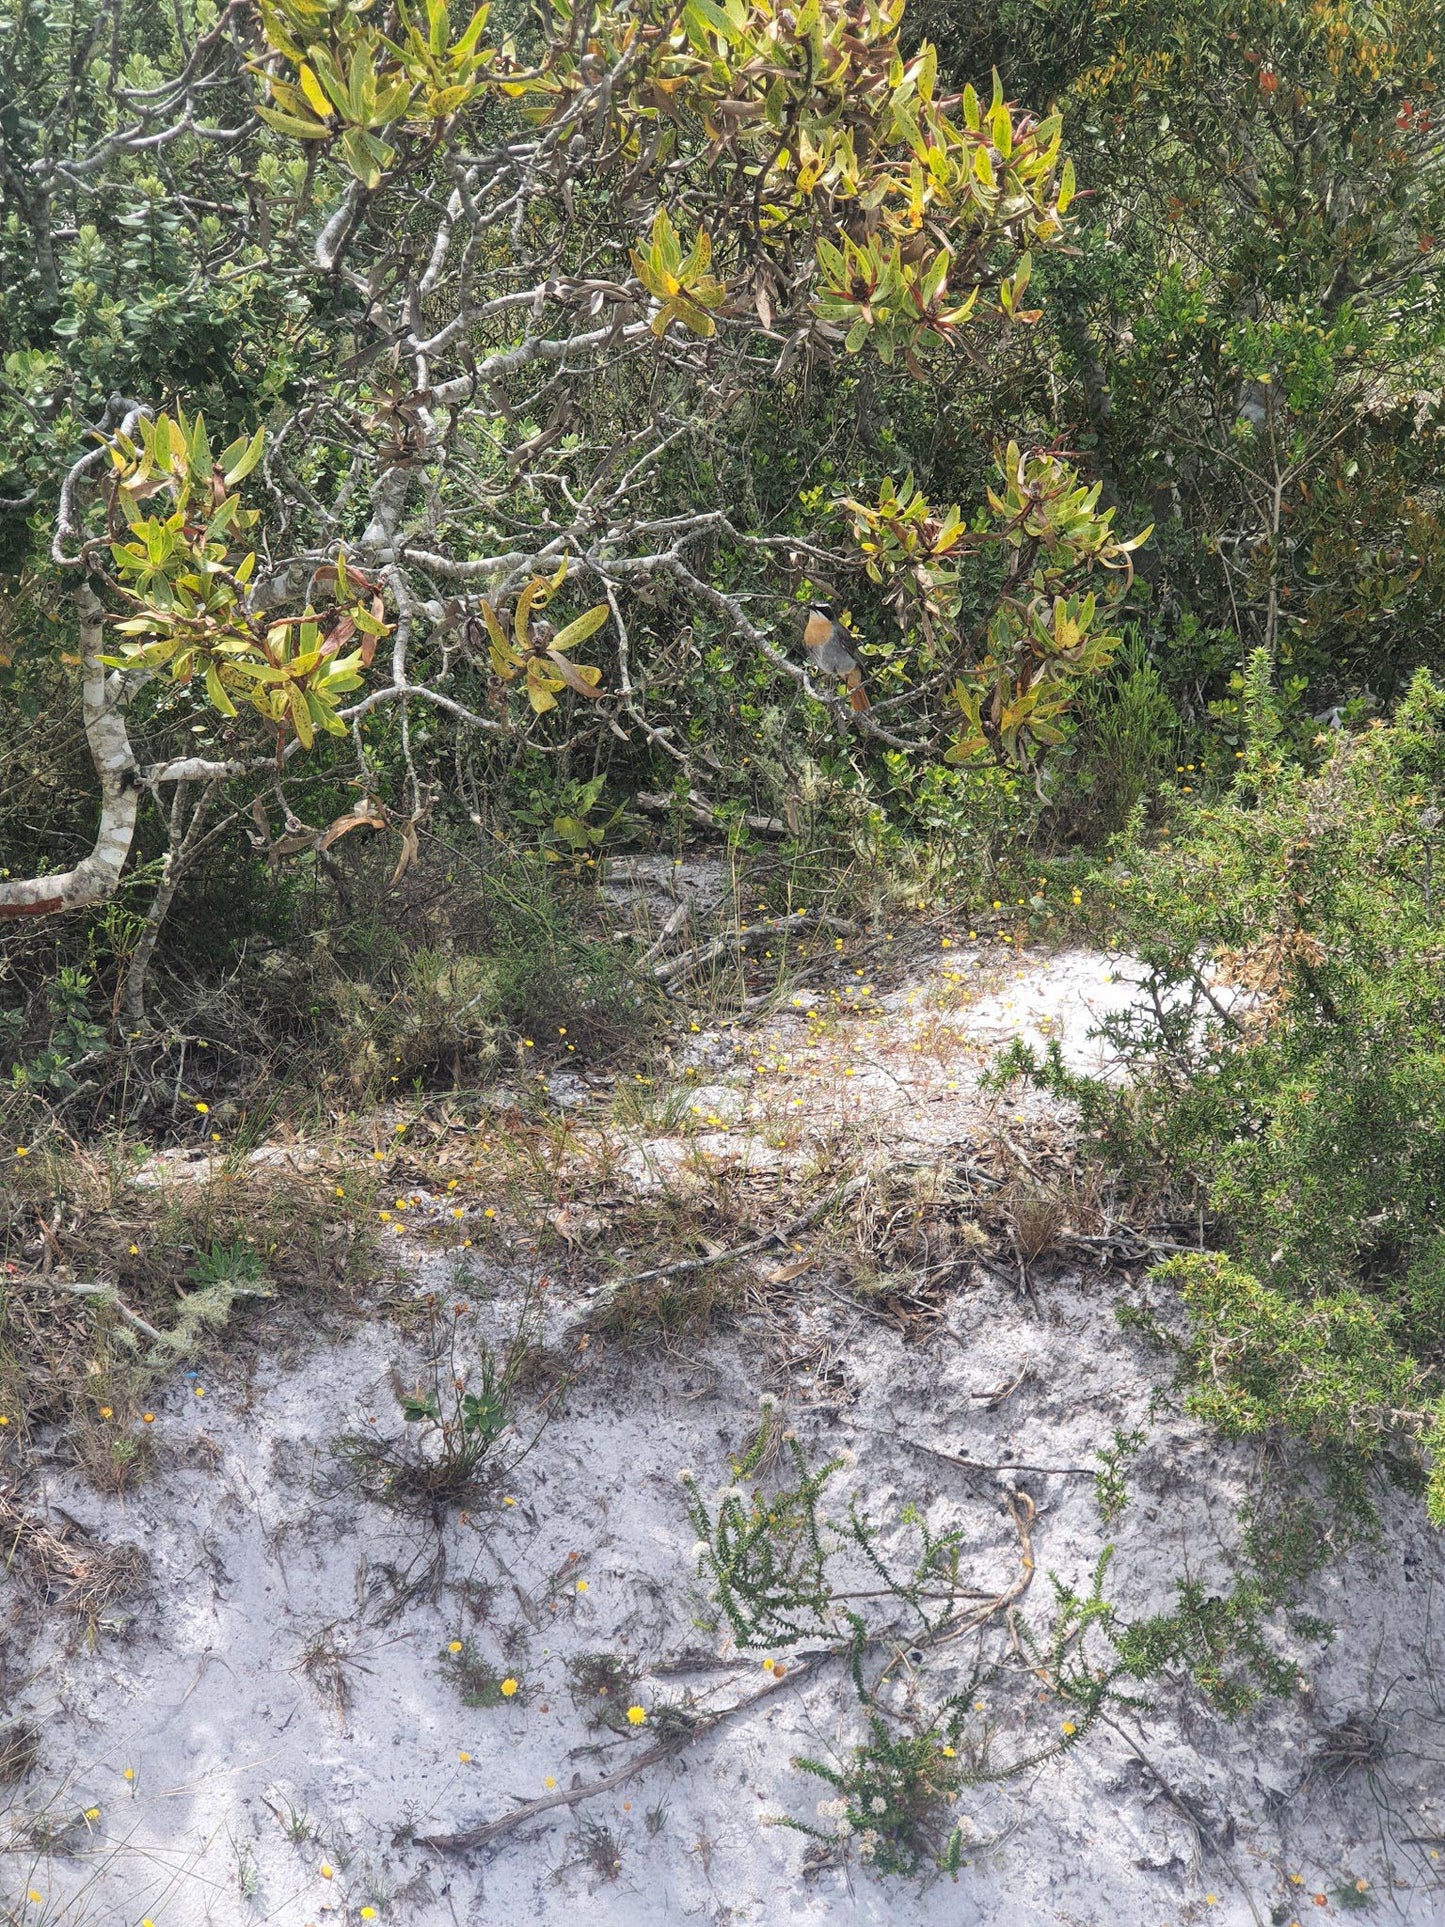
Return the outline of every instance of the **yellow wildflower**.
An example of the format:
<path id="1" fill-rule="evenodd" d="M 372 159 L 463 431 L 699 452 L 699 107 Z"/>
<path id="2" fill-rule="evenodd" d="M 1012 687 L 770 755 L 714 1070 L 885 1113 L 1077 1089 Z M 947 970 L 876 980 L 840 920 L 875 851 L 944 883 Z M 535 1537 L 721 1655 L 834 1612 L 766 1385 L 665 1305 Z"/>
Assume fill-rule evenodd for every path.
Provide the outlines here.
<path id="1" fill-rule="evenodd" d="M 500 1684 L 500 1691 L 503 1696 L 509 1698 L 516 1695 L 518 1688 L 518 1683 L 515 1678 L 507 1677 Z"/>
<path id="2" fill-rule="evenodd" d="M 629 1725 L 638 1726 L 644 1723 L 647 1717 L 646 1709 L 638 1705 L 628 1707 L 626 1715 Z"/>

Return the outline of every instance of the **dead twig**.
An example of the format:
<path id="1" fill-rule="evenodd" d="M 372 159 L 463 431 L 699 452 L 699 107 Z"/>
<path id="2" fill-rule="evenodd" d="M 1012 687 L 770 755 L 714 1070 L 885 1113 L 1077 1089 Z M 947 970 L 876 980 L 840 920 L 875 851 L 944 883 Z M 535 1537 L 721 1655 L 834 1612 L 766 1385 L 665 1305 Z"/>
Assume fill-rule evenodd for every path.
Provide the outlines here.
<path id="1" fill-rule="evenodd" d="M 732 948 L 744 948 L 761 939 L 774 939 L 791 931 L 806 928 L 828 929 L 841 936 L 857 935 L 860 927 L 851 920 L 826 914 L 799 912 L 767 921 L 757 926 L 738 926 L 653 968 L 653 979 L 664 984 L 713 962 Z"/>
<path id="2" fill-rule="evenodd" d="M 775 1679 L 731 1705 L 700 1715 L 687 1732 L 654 1745 L 612 1773 L 574 1787 L 549 1793 L 524 1803 L 496 1819 L 451 1833 L 421 1837 L 419 1844 L 441 1851 L 458 1852 L 482 1848 L 539 1815 L 558 1808 L 571 1807 L 614 1789 L 669 1758 L 728 1719 L 747 1710 L 784 1685 L 791 1685 L 834 1655 L 824 1655 L 789 1667 L 783 1679 Z"/>
<path id="3" fill-rule="evenodd" d="M 667 942 L 686 925 L 692 914 L 692 905 L 684 900 L 676 906 L 664 922 L 655 940 L 636 961 L 636 967 L 640 969 L 652 964 L 666 946 Z"/>
<path id="4" fill-rule="evenodd" d="M 1036 1571 L 1030 1532 L 1038 1511 L 1030 1495 L 1021 1489 L 1011 1489 L 1007 1496 L 1007 1509 L 1019 1542 L 1021 1556 L 1019 1573 L 1007 1588 L 986 1599 L 984 1603 L 947 1622 L 921 1644 L 930 1647 L 945 1643 L 979 1629 L 1001 1613 L 1008 1613 L 1031 1585 Z"/>
<path id="5" fill-rule="evenodd" d="M 1032 1358 L 1026 1360 L 1013 1380 L 1006 1384 L 989 1389 L 969 1391 L 967 1397 L 982 1401 L 985 1410 L 992 1410 L 1005 1401 L 1023 1382 L 1030 1373 Z M 951 1333 L 960 1343 L 964 1342 L 957 1333 Z"/>
<path id="6" fill-rule="evenodd" d="M 114 1286 L 106 1284 L 90 1284 L 63 1281 L 50 1277 L 46 1281 L 52 1289 L 63 1291 L 73 1296 L 90 1299 L 101 1299 L 111 1304 L 123 1319 L 157 1344 L 165 1343 L 163 1334 L 127 1306 L 120 1298 Z"/>
<path id="7" fill-rule="evenodd" d="M 979 1461 L 950 1453 L 897 1433 L 879 1433 L 913 1449 L 967 1470 L 994 1473 L 1013 1473 L 1018 1472 L 1097 1477 L 1097 1467 L 1047 1466 L 1012 1461 L 995 1463 Z"/>
<path id="8" fill-rule="evenodd" d="M 685 1274 L 736 1261 L 779 1244 L 786 1244 L 813 1225 L 830 1207 L 846 1203 L 869 1181 L 861 1174 L 849 1180 L 842 1186 L 825 1194 L 804 1213 L 780 1230 L 770 1231 L 740 1245 L 699 1258 L 680 1260 L 633 1274 L 604 1286 L 588 1307 L 586 1317 L 592 1319 L 619 1295 L 634 1286 L 654 1279 Z"/>
<path id="9" fill-rule="evenodd" d="M 697 789 L 690 789 L 682 806 L 693 820 L 706 828 L 726 829 L 727 824 L 721 820 L 715 807 Z M 634 794 L 634 805 L 648 813 L 669 816 L 679 807 L 679 801 L 674 795 L 642 791 Z M 781 819 L 757 813 L 747 813 L 741 818 L 746 827 L 760 834 L 782 836 L 790 834 L 788 824 Z"/>

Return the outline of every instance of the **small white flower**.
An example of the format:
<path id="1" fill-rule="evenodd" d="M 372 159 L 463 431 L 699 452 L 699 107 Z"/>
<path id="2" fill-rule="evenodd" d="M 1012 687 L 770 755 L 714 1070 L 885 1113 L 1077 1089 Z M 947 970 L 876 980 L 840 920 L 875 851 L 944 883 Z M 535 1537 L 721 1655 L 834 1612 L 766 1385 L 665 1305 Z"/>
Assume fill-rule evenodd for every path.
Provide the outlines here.
<path id="1" fill-rule="evenodd" d="M 766 1413 L 775 1409 L 777 1405 L 777 1398 L 768 1391 L 761 1394 L 759 1402 L 761 1410 Z"/>
<path id="2" fill-rule="evenodd" d="M 819 1816 L 825 1818 L 841 1818 L 846 1816 L 848 1812 L 848 1803 L 846 1799 L 836 1798 L 818 1801 L 816 1810 Z"/>
<path id="3" fill-rule="evenodd" d="M 691 1468 L 682 1468 L 677 1474 L 678 1482 L 685 1486 L 696 1484 L 696 1474 Z"/>
<path id="4" fill-rule="evenodd" d="M 849 1470 L 857 1465 L 857 1453 L 850 1448 L 846 1448 L 837 1455 L 842 1469 Z"/>
<path id="5" fill-rule="evenodd" d="M 691 1558 L 695 1561 L 699 1560 L 710 1555 L 712 1550 L 710 1543 L 706 1540 L 697 1540 L 691 1550 Z"/>
<path id="6" fill-rule="evenodd" d="M 777 1817 L 766 1813 L 759 1816 L 759 1825 L 763 1828 L 771 1828 L 776 1827 L 779 1823 Z"/>
<path id="7" fill-rule="evenodd" d="M 880 1796 L 874 1796 L 870 1803 L 870 1810 L 876 1814 L 884 1814 L 887 1810 L 887 1802 Z"/>
<path id="8" fill-rule="evenodd" d="M 732 1501 L 741 1504 L 746 1503 L 746 1495 L 742 1488 L 733 1485 L 723 1489 L 717 1496 L 717 1503 L 721 1505 Z"/>

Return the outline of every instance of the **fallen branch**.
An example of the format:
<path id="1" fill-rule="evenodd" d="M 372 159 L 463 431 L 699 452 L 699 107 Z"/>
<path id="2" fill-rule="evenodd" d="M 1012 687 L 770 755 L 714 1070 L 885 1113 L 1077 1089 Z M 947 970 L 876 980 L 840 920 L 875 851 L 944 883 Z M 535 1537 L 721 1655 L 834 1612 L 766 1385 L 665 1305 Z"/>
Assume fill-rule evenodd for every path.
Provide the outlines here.
<path id="1" fill-rule="evenodd" d="M 1010 1473 L 1019 1472 L 1096 1477 L 1098 1469 L 1070 1466 L 1045 1466 L 1028 1463 L 1010 1462 L 995 1463 L 978 1461 L 944 1451 L 898 1433 L 876 1433 L 894 1439 L 901 1444 L 964 1469 L 993 1473 Z"/>
<path id="2" fill-rule="evenodd" d="M 706 828 L 727 830 L 729 823 L 699 791 L 690 788 L 685 799 L 664 793 L 638 792 L 633 799 L 637 807 L 651 814 L 669 815 L 681 805 L 693 820 Z M 780 818 L 754 813 L 744 813 L 739 821 L 747 828 L 764 835 L 785 836 L 790 833 L 788 824 Z"/>
<path id="3" fill-rule="evenodd" d="M 653 968 L 655 981 L 666 984 L 681 975 L 712 962 L 732 948 L 745 948 L 761 938 L 774 938 L 793 930 L 811 927 L 830 930 L 840 935 L 853 936 L 859 933 L 858 925 L 851 920 L 813 912 L 798 912 L 754 926 L 740 926 Z"/>
<path id="4" fill-rule="evenodd" d="M 640 1272 L 605 1286 L 587 1308 L 588 1318 L 630 1286 L 658 1278 L 678 1275 L 732 1262 L 778 1244 L 784 1244 L 812 1226 L 830 1206 L 846 1203 L 866 1185 L 867 1177 L 860 1174 L 819 1199 L 804 1213 L 779 1230 L 769 1231 L 741 1245 L 701 1257 L 676 1261 Z"/>
<path id="5" fill-rule="evenodd" d="M 656 938 L 636 961 L 636 967 L 640 969 L 652 964 L 666 946 L 669 940 L 685 926 L 692 914 L 692 905 L 684 900 L 678 904 L 668 916 Z"/>
<path id="6" fill-rule="evenodd" d="M 980 1628 L 1000 1613 L 1008 1611 L 1030 1588 L 1036 1571 L 1030 1531 L 1038 1511 L 1028 1492 L 1010 1488 L 1006 1501 L 1008 1513 L 1019 1541 L 1021 1560 L 1019 1574 L 1009 1586 L 980 1605 L 947 1622 L 921 1643 L 928 1647 L 945 1643 Z"/>
<path id="7" fill-rule="evenodd" d="M 469 1851 L 486 1845 L 550 1810 L 574 1806 L 624 1784 L 656 1764 L 660 1764 L 731 1717 L 749 1709 L 782 1686 L 792 1684 L 835 1655 L 829 1654 L 789 1666 L 783 1678 L 774 1678 L 759 1689 L 728 1706 L 701 1715 L 686 1733 L 655 1745 L 609 1775 L 565 1790 L 558 1790 L 522 1804 L 498 1818 L 451 1833 L 421 1837 L 418 1844 L 444 1852 Z"/>
<path id="8" fill-rule="evenodd" d="M 450 1833 L 419 1837 L 420 1845 L 447 1852 L 469 1851 L 484 1847 L 546 1812 L 572 1807 L 610 1791 L 663 1762 L 737 1714 L 747 1711 L 784 1685 L 793 1685 L 830 1661 L 844 1658 L 850 1652 L 851 1641 L 790 1664 L 783 1674 L 730 1705 L 698 1715 L 686 1732 L 652 1746 L 609 1775 L 521 1803 L 506 1815 Z M 1011 1491 L 1006 1504 L 1022 1550 L 1019 1575 L 998 1594 L 982 1595 L 983 1600 L 918 1643 L 928 1648 L 978 1628 L 1014 1604 L 1031 1586 L 1035 1569 L 1030 1531 L 1037 1511 L 1027 1492 Z M 876 1645 L 883 1635 L 874 1635 L 867 1644 Z"/>
<path id="9" fill-rule="evenodd" d="M 165 1342 L 164 1335 L 131 1309 L 121 1300 L 115 1287 L 107 1284 L 89 1284 L 61 1281 L 50 1277 L 46 1282 L 53 1288 L 81 1298 L 98 1298 L 110 1303 L 123 1319 L 159 1345 Z"/>

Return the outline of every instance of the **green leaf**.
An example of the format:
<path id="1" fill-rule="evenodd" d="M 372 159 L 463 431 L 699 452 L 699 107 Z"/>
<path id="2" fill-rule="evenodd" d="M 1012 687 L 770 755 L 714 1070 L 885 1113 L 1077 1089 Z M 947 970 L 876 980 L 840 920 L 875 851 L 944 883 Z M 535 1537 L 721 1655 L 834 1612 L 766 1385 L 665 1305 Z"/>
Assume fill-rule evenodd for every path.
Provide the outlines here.
<path id="1" fill-rule="evenodd" d="M 205 685 L 208 699 L 213 707 L 223 715 L 234 718 L 237 712 L 222 683 L 214 662 L 208 662 L 205 671 Z"/>
<path id="2" fill-rule="evenodd" d="M 380 183 L 384 170 L 394 157 L 394 151 L 387 145 L 375 140 L 361 128 L 353 127 L 347 129 L 342 138 L 343 151 L 348 165 L 355 176 L 369 189 L 375 189 Z"/>
<path id="3" fill-rule="evenodd" d="M 224 473 L 223 481 L 226 488 L 231 488 L 254 470 L 263 452 L 265 436 L 264 426 L 258 428 L 238 461 Z M 227 455 L 232 452 L 228 448 Z"/>
<path id="4" fill-rule="evenodd" d="M 552 640 L 550 648 L 556 651 L 569 650 L 592 635 L 606 623 L 611 613 L 609 605 L 601 604 L 594 607 L 565 626 Z"/>
<path id="5" fill-rule="evenodd" d="M 258 105 L 255 110 L 259 118 L 279 132 L 296 139 L 313 140 L 330 139 L 330 129 L 318 122 L 305 122 L 294 116 Z"/>

